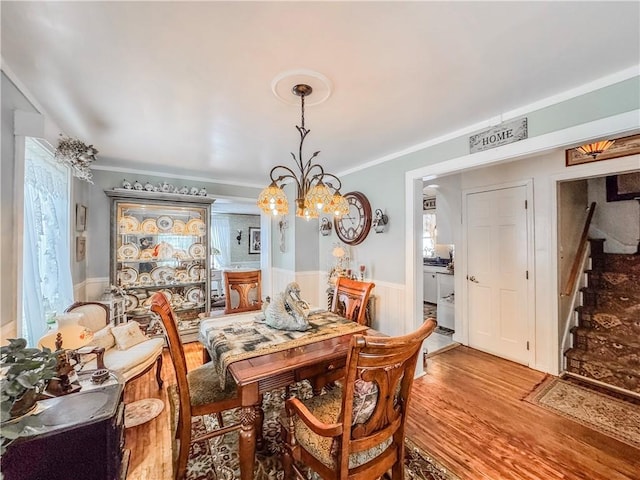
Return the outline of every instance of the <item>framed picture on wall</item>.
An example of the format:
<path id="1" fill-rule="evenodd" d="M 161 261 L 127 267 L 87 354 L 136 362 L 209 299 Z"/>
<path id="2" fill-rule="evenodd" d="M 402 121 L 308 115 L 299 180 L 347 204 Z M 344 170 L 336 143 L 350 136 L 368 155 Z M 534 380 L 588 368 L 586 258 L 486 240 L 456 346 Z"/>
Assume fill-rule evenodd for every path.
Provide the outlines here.
<path id="1" fill-rule="evenodd" d="M 261 229 L 257 227 L 249 227 L 249 247 L 248 254 L 259 254 L 261 251 L 261 239 L 260 237 Z"/>
<path id="2" fill-rule="evenodd" d="M 606 197 L 608 202 L 631 200 L 640 199 L 640 171 L 631 173 L 615 175 L 606 177 Z"/>
<path id="3" fill-rule="evenodd" d="M 80 204 L 76 204 L 76 231 L 86 231 L 87 211 L 87 207 Z"/>

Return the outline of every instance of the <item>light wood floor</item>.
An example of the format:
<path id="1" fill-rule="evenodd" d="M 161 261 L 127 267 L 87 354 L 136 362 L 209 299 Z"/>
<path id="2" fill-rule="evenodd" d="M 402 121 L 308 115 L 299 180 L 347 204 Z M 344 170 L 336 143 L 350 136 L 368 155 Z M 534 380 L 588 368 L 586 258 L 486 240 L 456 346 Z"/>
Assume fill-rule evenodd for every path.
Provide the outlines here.
<path id="1" fill-rule="evenodd" d="M 640 480 L 640 450 L 615 440 L 521 400 L 545 375 L 522 366 L 466 347 L 458 347 L 428 359 L 427 375 L 415 381 L 407 435 L 465 480 L 491 479 L 496 480 L 523 479 L 534 480 Z M 125 401 L 130 402 L 141 398 L 154 397 L 165 400 L 165 410 L 152 422 L 126 430 L 126 448 L 133 450 L 127 480 L 171 480 L 171 459 L 166 395 L 166 385 L 174 382 L 170 360 L 166 353 L 163 371 L 165 386 L 160 392 L 151 373 L 129 384 L 125 392 Z M 191 369 L 201 364 L 201 346 L 196 343 L 186 345 L 187 362 Z"/>

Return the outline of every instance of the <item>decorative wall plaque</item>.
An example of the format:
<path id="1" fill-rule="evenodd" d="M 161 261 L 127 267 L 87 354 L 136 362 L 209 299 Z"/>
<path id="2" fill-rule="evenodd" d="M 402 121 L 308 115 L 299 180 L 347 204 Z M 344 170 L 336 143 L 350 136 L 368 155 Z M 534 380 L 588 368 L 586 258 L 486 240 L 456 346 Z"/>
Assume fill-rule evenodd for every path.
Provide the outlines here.
<path id="1" fill-rule="evenodd" d="M 470 153 L 475 153 L 512 143 L 528 138 L 528 121 L 526 117 L 521 119 L 513 120 L 508 122 L 504 122 L 497 126 L 471 136 L 469 138 Z"/>

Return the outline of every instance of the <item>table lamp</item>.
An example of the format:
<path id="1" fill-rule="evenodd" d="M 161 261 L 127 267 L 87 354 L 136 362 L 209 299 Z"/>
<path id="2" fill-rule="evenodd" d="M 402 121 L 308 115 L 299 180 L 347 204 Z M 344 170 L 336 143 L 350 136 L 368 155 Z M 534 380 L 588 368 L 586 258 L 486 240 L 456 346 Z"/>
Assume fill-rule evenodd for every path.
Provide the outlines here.
<path id="1" fill-rule="evenodd" d="M 75 350 L 88 344 L 93 338 L 93 332 L 87 328 L 78 323 L 84 314 L 79 313 L 56 314 L 57 328 L 42 337 L 38 343 L 38 348 L 49 348 L 50 350 L 58 352 L 58 362 L 56 368 L 56 378 L 51 379 L 47 388 L 48 392 L 54 395 L 61 395 L 68 394 L 80 388 L 74 387 L 71 383 L 75 376 L 75 372 L 72 365 L 69 361 L 68 350 Z"/>

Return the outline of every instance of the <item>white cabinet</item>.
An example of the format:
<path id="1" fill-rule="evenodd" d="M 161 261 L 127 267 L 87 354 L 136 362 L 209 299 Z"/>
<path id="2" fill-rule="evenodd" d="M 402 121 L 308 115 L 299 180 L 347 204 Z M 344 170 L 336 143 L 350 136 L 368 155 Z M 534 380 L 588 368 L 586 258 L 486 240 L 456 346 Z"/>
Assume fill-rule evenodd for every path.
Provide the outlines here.
<path id="1" fill-rule="evenodd" d="M 437 303 L 437 293 L 436 270 L 425 266 L 423 275 L 424 279 L 423 284 L 423 301 L 431 303 Z"/>
<path id="2" fill-rule="evenodd" d="M 446 273 L 436 273 L 437 295 L 437 317 L 438 325 L 447 329 L 454 330 L 455 318 L 455 308 L 454 285 L 454 275 Z"/>

